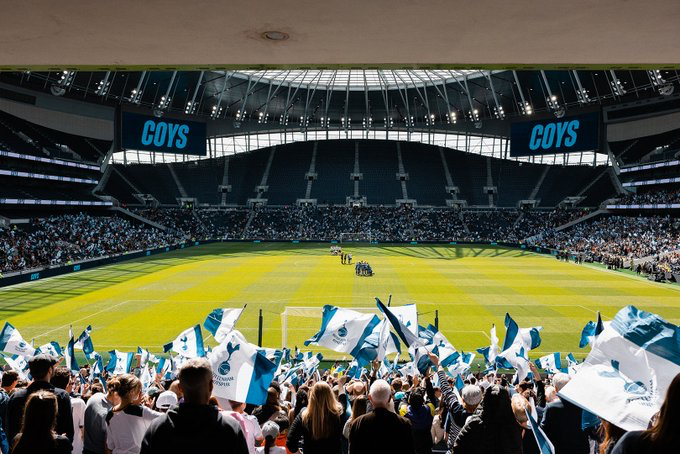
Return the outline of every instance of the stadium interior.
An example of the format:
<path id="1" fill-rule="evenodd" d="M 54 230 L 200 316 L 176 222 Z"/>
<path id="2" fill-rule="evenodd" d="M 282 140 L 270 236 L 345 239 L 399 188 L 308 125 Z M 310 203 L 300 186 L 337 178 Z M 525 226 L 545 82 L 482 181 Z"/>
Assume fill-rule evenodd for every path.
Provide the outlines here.
<path id="1" fill-rule="evenodd" d="M 455 18 L 444 0 L 396 5 L 386 0 L 263 5 L 255 1 L 208 2 L 194 8 L 169 0 L 161 12 L 154 5 L 123 1 L 114 13 L 101 14 L 79 1 L 62 4 L 56 12 L 43 0 L 8 10 L 0 35 L 0 310 L 6 322 L 0 338 L 3 373 L 15 370 L 24 384 L 34 381 L 30 362 L 50 352 L 71 370 L 71 398 L 92 394 L 91 387 L 132 373 L 146 390 L 170 392 L 185 362 L 205 357 L 211 365 L 220 409 L 236 409 L 241 401 L 253 415 L 281 396 L 328 382 L 341 402 L 365 395 L 378 378 L 389 380 L 394 402 L 404 400 L 406 419 L 414 403 L 392 383 L 398 376 L 413 389 L 437 388 L 422 398 L 444 420 L 448 403 L 440 396 L 449 382 L 468 411 L 465 388 L 502 386 L 524 397 L 525 387 L 549 388 L 586 418 L 591 415 L 603 429 L 586 431 L 595 453 L 644 452 L 615 450 L 610 425 L 625 433 L 650 421 L 652 410 L 619 410 L 615 395 L 603 409 L 580 398 L 574 386 L 560 394 L 558 373 L 579 384 L 608 348 L 596 336 L 616 331 L 627 340 L 623 318 L 652 317 L 673 340 L 649 354 L 674 354 L 673 366 L 659 373 L 640 339 L 626 351 L 632 359 L 609 362 L 627 386 L 660 386 L 648 397 L 656 414 L 680 362 L 680 55 L 678 48 L 680 9 L 669 2 L 544 2 L 456 2 Z M 275 364 L 258 398 L 254 377 L 247 397 L 219 382 L 236 367 L 228 362 L 251 348 L 257 361 Z M 549 430 L 541 408 L 534 430 L 537 446 L 506 452 L 583 453 Z M 448 421 L 440 423 L 447 437 L 434 438 L 409 453 L 488 453 L 455 447 L 465 430 Z M 27 452 L 4 445 L 2 418 L 8 418 L 0 391 L 0 453 Z M 296 418 L 295 398 L 289 396 L 277 404 Z M 525 408 L 552 405 L 534 393 Z M 407 306 L 416 314 L 414 332 L 405 321 Z M 376 323 L 354 331 L 353 324 L 372 317 Z M 354 348 L 333 345 L 353 341 L 360 339 Z M 308 438 L 305 454 L 317 453 Z M 608 389 L 591 377 L 594 390 Z M 340 453 L 353 441 L 346 434 Z"/>

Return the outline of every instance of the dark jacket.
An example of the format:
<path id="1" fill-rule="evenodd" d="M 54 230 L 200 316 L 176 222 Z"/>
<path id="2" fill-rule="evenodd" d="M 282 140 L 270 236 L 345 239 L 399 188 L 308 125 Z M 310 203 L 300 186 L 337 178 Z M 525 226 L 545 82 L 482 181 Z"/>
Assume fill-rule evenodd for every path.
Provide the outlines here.
<path id="1" fill-rule="evenodd" d="M 55 438 L 55 442 L 54 447 L 50 450 L 46 451 L 44 450 L 40 450 L 40 454 L 72 454 L 72 445 L 71 441 L 66 437 L 58 434 Z M 12 454 L 32 454 L 33 449 L 31 447 L 30 451 L 26 450 L 16 450 L 12 451 Z"/>
<path id="2" fill-rule="evenodd" d="M 644 437 L 645 431 L 632 431 L 623 435 L 615 445 L 610 454 L 669 454 L 677 452 L 677 447 L 675 447 L 670 451 L 665 451 L 657 447 L 654 447 L 649 437 Z"/>
<path id="3" fill-rule="evenodd" d="M 455 440 L 452 451 L 453 454 L 522 454 L 522 449 L 521 430 L 514 419 L 511 421 L 506 421 L 501 424 L 497 421 L 488 423 L 483 420 L 481 412 L 477 412 L 469 417 Z"/>
<path id="4" fill-rule="evenodd" d="M 554 444 L 556 454 L 560 454 L 565 453 L 574 454 L 589 453 L 589 442 L 587 436 L 581 428 L 582 422 L 582 409 L 567 401 L 557 400 L 547 405 L 544 412 L 541 427 L 550 441 Z"/>
<path id="5" fill-rule="evenodd" d="M 289 450 L 294 453 L 302 446 L 305 454 L 339 454 L 342 450 L 342 432 L 343 426 L 340 415 L 336 418 L 331 419 L 333 426 L 331 429 L 331 435 L 327 438 L 317 440 L 311 439 L 311 433 L 304 423 L 302 417 L 304 410 L 294 420 L 289 430 L 286 445 Z"/>
<path id="6" fill-rule="evenodd" d="M 431 452 L 433 444 L 431 432 L 433 417 L 429 405 L 423 405 L 415 409 L 413 407 L 409 406 L 405 416 L 411 423 L 415 449 L 419 453 L 424 453 Z"/>
<path id="7" fill-rule="evenodd" d="M 374 454 L 379 453 L 402 454 L 411 454 L 415 453 L 411 429 L 411 425 L 408 420 L 388 410 L 381 408 L 376 408 L 371 412 L 361 416 L 351 422 L 349 440 L 349 454 Z"/>
<path id="8" fill-rule="evenodd" d="M 214 406 L 182 403 L 177 407 L 171 409 L 164 415 L 154 420 L 149 427 L 142 442 L 140 454 L 160 454 L 211 453 L 228 452 L 232 454 L 249 454 L 245 437 L 237 420 L 222 413 Z"/>
<path id="9" fill-rule="evenodd" d="M 5 424 L 6 432 L 8 440 L 12 440 L 21 430 L 24 409 L 28 398 L 32 394 L 38 391 L 43 390 L 52 392 L 56 396 L 58 405 L 57 421 L 55 431 L 58 435 L 66 435 L 72 442 L 74 435 L 71 401 L 68 393 L 62 389 L 58 388 L 47 382 L 39 381 L 31 383 L 26 389 L 16 389 L 10 398 L 7 409 L 7 416 Z"/>

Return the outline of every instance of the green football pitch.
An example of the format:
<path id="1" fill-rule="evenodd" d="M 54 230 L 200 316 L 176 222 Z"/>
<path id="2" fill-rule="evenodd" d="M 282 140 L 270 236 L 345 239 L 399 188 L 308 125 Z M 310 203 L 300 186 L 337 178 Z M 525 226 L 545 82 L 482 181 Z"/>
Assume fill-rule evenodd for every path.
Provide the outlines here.
<path id="1" fill-rule="evenodd" d="M 435 310 L 439 311 L 439 327 L 457 349 L 467 351 L 489 345 L 489 327 L 495 323 L 502 343 L 504 314 L 508 311 L 520 327 L 543 326 L 541 347 L 531 352 L 532 358 L 557 351 L 583 357 L 588 351 L 578 349 L 581 329 L 588 320 L 594 320 L 598 309 L 607 321 L 622 307 L 630 304 L 658 314 L 677 325 L 680 321 L 680 286 L 652 283 L 627 272 L 613 272 L 597 266 L 558 262 L 555 258 L 522 250 L 497 247 L 444 245 L 351 245 L 344 248 L 353 254 L 355 260 L 368 260 L 376 274 L 372 277 L 355 277 L 354 266 L 341 265 L 339 257 L 329 255 L 329 244 L 255 243 L 213 243 L 62 276 L 0 289 L 0 314 L 37 346 L 55 340 L 65 346 L 70 324 L 76 335 L 91 324 L 95 349 L 102 353 L 112 349 L 132 352 L 139 345 L 157 353 L 182 330 L 203 321 L 212 308 L 248 306 L 236 327 L 253 343 L 257 342 L 259 308 L 264 312 L 263 346 L 280 347 L 282 343 L 282 313 L 286 307 L 313 307 L 312 317 L 289 316 L 287 346 L 300 346 L 319 329 L 322 305 L 375 309 L 375 296 L 386 302 L 391 294 L 393 305 L 417 303 L 420 325 L 434 324 Z M 341 354 L 315 349 L 329 358 L 342 358 Z M 216 343 L 204 332 L 208 345 Z"/>

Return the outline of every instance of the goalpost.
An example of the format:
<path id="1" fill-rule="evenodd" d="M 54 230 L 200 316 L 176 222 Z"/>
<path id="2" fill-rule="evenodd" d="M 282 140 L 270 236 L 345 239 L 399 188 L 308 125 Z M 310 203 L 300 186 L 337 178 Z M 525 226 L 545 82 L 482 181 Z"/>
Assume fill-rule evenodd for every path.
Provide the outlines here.
<path id="1" fill-rule="evenodd" d="M 293 337 L 300 342 L 296 345 L 302 349 L 304 346 L 303 341 L 310 338 L 319 331 L 321 325 L 320 321 L 323 313 L 323 307 L 297 306 L 286 306 L 281 314 L 282 343 L 282 347 L 287 348 L 293 348 L 288 346 L 289 338 L 288 330 L 298 332 L 302 335 Z M 348 309 L 364 313 L 372 313 L 380 316 L 380 310 L 376 307 L 345 307 Z M 315 351 L 319 347 L 314 347 Z"/>
<path id="2" fill-rule="evenodd" d="M 372 241 L 372 237 L 370 233 L 362 233 L 364 232 L 358 233 L 344 232 L 340 234 L 340 243 L 357 242 L 365 242 L 369 243 Z"/>

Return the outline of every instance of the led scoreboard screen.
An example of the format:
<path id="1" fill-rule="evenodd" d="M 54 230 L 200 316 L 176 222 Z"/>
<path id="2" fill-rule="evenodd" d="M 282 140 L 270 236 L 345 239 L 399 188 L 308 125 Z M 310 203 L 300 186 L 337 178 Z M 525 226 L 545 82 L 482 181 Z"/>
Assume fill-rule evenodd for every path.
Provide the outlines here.
<path id="1" fill-rule="evenodd" d="M 149 116 L 141 114 L 122 111 L 121 116 L 121 123 L 120 127 L 122 148 L 158 152 L 206 156 L 206 123 L 169 118 Z"/>
<path id="2" fill-rule="evenodd" d="M 597 150 L 599 142 L 599 112 L 582 115 L 528 122 L 515 122 L 511 126 L 510 156 L 515 157 L 577 152 Z"/>

